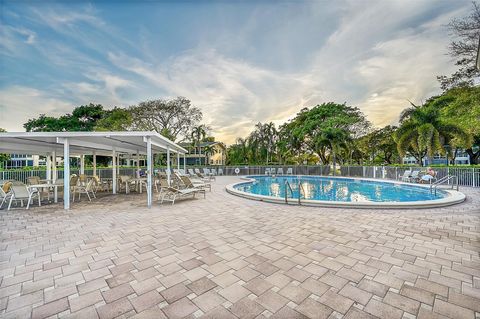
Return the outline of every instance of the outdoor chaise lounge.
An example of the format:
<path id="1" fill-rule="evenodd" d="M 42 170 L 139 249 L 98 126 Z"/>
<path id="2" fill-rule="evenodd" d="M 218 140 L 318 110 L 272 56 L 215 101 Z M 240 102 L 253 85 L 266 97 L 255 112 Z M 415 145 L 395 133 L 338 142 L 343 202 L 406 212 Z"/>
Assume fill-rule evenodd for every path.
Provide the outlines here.
<path id="1" fill-rule="evenodd" d="M 420 178 L 420 171 L 418 170 L 414 171 L 413 170 L 409 177 L 409 182 L 418 182 Z"/>
<path id="2" fill-rule="evenodd" d="M 284 175 L 284 173 L 283 168 L 278 168 L 277 171 L 277 175 Z"/>
<path id="3" fill-rule="evenodd" d="M 179 176 L 179 177 L 187 189 L 188 188 L 203 189 L 204 191 L 207 187 L 211 192 L 211 185 L 210 183 L 199 180 L 191 179 L 187 176 Z"/>
<path id="4" fill-rule="evenodd" d="M 158 196 L 158 201 L 159 199 L 161 204 L 165 201 L 171 201 L 173 205 L 177 199 L 192 196 L 192 198 L 195 198 L 195 195 L 199 192 L 201 192 L 201 190 L 193 188 L 180 189 L 168 186 L 168 182 L 166 180 L 162 179 L 160 181 L 160 192 Z"/>
<path id="5" fill-rule="evenodd" d="M 290 166 L 289 168 L 287 168 L 286 174 L 289 175 L 293 175 L 293 170 Z"/>
<path id="6" fill-rule="evenodd" d="M 399 175 L 399 177 L 401 180 L 402 181 L 409 181 L 410 176 L 412 171 L 410 170 L 406 170 L 403 175 Z"/>

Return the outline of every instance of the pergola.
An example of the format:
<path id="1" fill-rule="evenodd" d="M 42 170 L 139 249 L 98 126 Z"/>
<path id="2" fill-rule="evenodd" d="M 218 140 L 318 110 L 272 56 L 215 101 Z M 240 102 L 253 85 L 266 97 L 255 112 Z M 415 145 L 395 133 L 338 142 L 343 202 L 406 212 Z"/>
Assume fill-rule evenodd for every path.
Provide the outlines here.
<path id="1" fill-rule="evenodd" d="M 147 165 L 147 204 L 150 208 L 152 204 L 152 176 L 153 170 L 152 157 L 153 153 L 167 153 L 167 175 L 170 183 L 170 156 L 172 152 L 177 154 L 177 164 L 180 169 L 180 155 L 185 156 L 188 151 L 170 140 L 155 132 L 143 131 L 130 131 L 126 132 L 18 132 L 0 133 L 0 153 L 15 153 L 45 155 L 47 160 L 47 179 L 57 180 L 56 158 L 63 153 L 64 163 L 64 207 L 67 211 L 70 207 L 70 164 L 69 157 L 78 155 L 81 159 L 80 174 L 84 173 L 84 155 L 93 155 L 93 166 L 94 176 L 96 172 L 96 155 L 111 156 L 113 165 L 112 170 L 112 193 L 117 193 L 117 159 L 119 154 L 129 154 L 146 155 Z"/>

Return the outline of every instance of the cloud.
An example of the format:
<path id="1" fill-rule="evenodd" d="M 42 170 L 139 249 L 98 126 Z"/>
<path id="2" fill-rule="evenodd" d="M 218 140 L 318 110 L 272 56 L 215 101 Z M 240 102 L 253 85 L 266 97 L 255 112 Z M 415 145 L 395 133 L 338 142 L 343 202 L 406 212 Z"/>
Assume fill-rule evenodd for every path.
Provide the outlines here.
<path id="1" fill-rule="evenodd" d="M 0 127 L 5 129 L 8 131 L 24 131 L 23 127 L 23 123 L 27 122 L 29 118 L 37 117 L 39 113 L 56 116 L 70 112 L 73 108 L 72 104 L 64 101 L 63 99 L 50 96 L 50 93 L 38 90 L 33 88 L 21 86 L 13 86 L 0 89 Z M 31 112 L 33 108 L 36 112 Z"/>

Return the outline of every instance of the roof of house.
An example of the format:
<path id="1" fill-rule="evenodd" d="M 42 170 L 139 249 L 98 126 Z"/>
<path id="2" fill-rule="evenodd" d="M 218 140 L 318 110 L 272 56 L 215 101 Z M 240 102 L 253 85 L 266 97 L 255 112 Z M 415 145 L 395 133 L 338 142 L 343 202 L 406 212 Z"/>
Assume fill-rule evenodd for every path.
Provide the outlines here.
<path id="1" fill-rule="evenodd" d="M 54 151 L 60 154 L 63 150 L 65 139 L 69 142 L 71 155 L 92 154 L 94 150 L 97 155 L 111 155 L 113 150 L 119 153 L 140 154 L 146 154 L 146 150 L 147 140 L 150 139 L 153 153 L 163 153 L 168 149 L 173 152 L 183 154 L 188 152 L 186 149 L 161 135 L 155 132 L 145 131 L 123 131 L 121 132 L 14 132 L 0 133 L 0 153 L 16 153 L 20 152 L 23 154 L 46 154 Z"/>

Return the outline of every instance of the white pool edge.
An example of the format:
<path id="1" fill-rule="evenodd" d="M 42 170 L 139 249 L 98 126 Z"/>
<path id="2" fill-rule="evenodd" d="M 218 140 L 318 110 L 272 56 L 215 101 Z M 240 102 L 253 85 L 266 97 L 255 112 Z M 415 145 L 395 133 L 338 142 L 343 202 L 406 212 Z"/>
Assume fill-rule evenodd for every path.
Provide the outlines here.
<path id="1" fill-rule="evenodd" d="M 386 208 L 392 209 L 415 208 L 435 208 L 448 206 L 464 202 L 466 198 L 465 194 L 458 191 L 442 188 L 441 190 L 449 194 L 444 198 L 425 201 L 395 202 L 352 202 L 309 200 L 301 200 L 301 205 L 306 206 L 312 206 L 334 208 L 375 208 L 379 209 Z M 242 181 L 230 184 L 226 186 L 226 191 L 231 194 L 245 198 L 255 200 L 273 203 L 298 205 L 298 199 L 290 199 L 287 204 L 284 198 L 254 194 L 245 192 L 235 189 L 235 186 L 248 182 L 252 182 L 256 179 L 241 176 Z M 397 185 L 408 185 L 418 187 L 430 188 L 431 185 L 415 184 L 404 182 L 388 180 L 383 180 L 368 178 L 357 178 L 337 176 L 319 176 L 317 177 L 360 180 L 371 181 L 389 183 Z M 309 177 L 313 175 L 293 175 L 300 177 L 304 176 Z"/>

